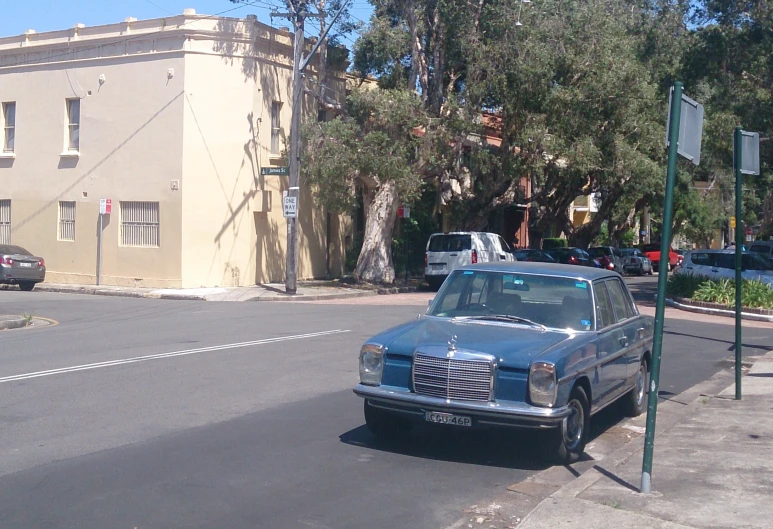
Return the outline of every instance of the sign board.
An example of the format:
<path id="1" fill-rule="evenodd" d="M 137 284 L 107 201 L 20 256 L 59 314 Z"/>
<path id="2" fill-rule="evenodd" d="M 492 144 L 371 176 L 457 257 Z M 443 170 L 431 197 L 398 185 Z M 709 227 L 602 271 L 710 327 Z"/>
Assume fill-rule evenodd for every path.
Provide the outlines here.
<path id="1" fill-rule="evenodd" d="M 111 214 L 112 206 L 112 200 L 110 199 L 100 199 L 100 207 L 99 211 L 100 215 L 109 215 Z"/>
<path id="2" fill-rule="evenodd" d="M 283 213 L 285 218 L 297 218 L 297 197 L 293 196 L 283 196 Z"/>
<path id="3" fill-rule="evenodd" d="M 753 132 L 741 131 L 742 139 L 741 173 L 749 175 L 760 175 L 759 145 L 759 133 Z M 734 167 L 735 165 L 735 154 L 737 151 L 737 146 L 734 145 Z M 735 144 L 735 135 L 734 142 Z"/>
<path id="4" fill-rule="evenodd" d="M 285 166 L 286 167 L 262 167 L 259 173 L 263 176 L 285 176 L 289 175 L 289 168 Z"/>
<path id="5" fill-rule="evenodd" d="M 729 224 L 731 229 L 735 229 L 736 227 L 736 218 L 735 216 L 731 216 Z"/>
<path id="6" fill-rule="evenodd" d="M 753 234 L 753 230 L 752 227 L 747 227 L 745 230 L 745 234 L 747 235 L 751 235 Z"/>
<path id="7" fill-rule="evenodd" d="M 704 109 L 703 105 L 682 94 L 678 147 L 678 154 L 686 158 L 696 165 L 699 165 L 701 150 Z M 673 87 L 669 96 L 668 116 L 671 116 L 671 109 L 673 94 Z M 668 143 L 670 124 L 670 119 L 667 118 L 666 140 L 665 144 L 668 148 Z"/>
<path id="8" fill-rule="evenodd" d="M 410 214 L 411 210 L 409 206 L 402 206 L 398 207 L 397 214 L 399 218 L 410 218 Z"/>

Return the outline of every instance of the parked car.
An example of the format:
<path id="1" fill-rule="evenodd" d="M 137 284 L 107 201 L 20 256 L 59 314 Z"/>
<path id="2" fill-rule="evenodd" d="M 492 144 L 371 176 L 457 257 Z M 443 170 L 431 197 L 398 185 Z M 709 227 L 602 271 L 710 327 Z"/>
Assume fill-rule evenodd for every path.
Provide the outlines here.
<path id="1" fill-rule="evenodd" d="M 428 240 L 425 256 L 425 278 L 430 287 L 438 289 L 448 275 L 458 267 L 470 264 L 503 261 L 515 261 L 510 246 L 502 237 L 494 233 L 478 232 L 433 233 Z"/>
<path id="2" fill-rule="evenodd" d="M 579 459 L 588 440 L 591 416 L 615 402 L 622 402 L 630 416 L 638 416 L 645 409 L 651 358 L 654 319 L 641 314 L 620 275 L 606 270 L 554 264 L 517 262 L 480 264 L 460 267 L 451 274 L 431 303 L 426 315 L 380 333 L 363 343 L 359 357 L 360 382 L 353 391 L 364 400 L 365 424 L 376 437 L 392 438 L 406 434 L 417 422 L 464 428 L 525 427 L 542 429 L 546 437 L 541 444 L 552 458 L 564 464 Z"/>
<path id="3" fill-rule="evenodd" d="M 625 248 L 620 250 L 623 261 L 623 270 L 625 273 L 629 273 L 633 272 L 639 275 L 647 274 L 652 275 L 653 273 L 653 269 L 652 262 L 637 248 Z"/>
<path id="4" fill-rule="evenodd" d="M 751 244 L 749 250 L 752 252 L 760 253 L 768 256 L 773 255 L 773 241 L 756 241 Z"/>
<path id="5" fill-rule="evenodd" d="M 683 265 L 676 270 L 674 274 L 689 274 L 702 275 L 714 279 L 735 279 L 735 249 L 717 250 L 692 250 L 686 254 Z M 763 255 L 748 251 L 742 253 L 742 279 L 756 280 L 773 286 L 773 260 Z"/>
<path id="6" fill-rule="evenodd" d="M 589 254 L 585 250 L 574 247 L 556 248 L 545 251 L 559 263 L 584 266 L 596 267 L 597 265 Z"/>
<path id="7" fill-rule="evenodd" d="M 652 244 L 648 244 L 642 245 L 641 250 L 644 255 L 651 260 L 654 271 L 658 272 L 661 258 L 660 254 L 661 248 L 660 243 L 654 243 Z M 669 252 L 667 264 L 667 270 L 671 271 L 674 267 L 678 266 L 683 258 L 671 248 L 669 248 Z"/>
<path id="8" fill-rule="evenodd" d="M 0 245 L 0 284 L 15 284 L 19 285 L 20 289 L 26 291 L 31 291 L 37 283 L 44 281 L 46 271 L 45 260 L 41 257 L 35 256 L 25 249 L 19 246 L 9 245 Z"/>
<path id="9" fill-rule="evenodd" d="M 601 246 L 599 247 L 592 247 L 588 249 L 589 255 L 598 261 L 601 267 L 610 270 L 614 270 L 621 274 L 624 273 L 622 256 L 617 248 L 610 246 Z"/>
<path id="10" fill-rule="evenodd" d="M 541 250 L 533 249 L 520 249 L 513 252 L 517 261 L 538 262 L 556 263 L 557 261 L 546 252 Z"/>

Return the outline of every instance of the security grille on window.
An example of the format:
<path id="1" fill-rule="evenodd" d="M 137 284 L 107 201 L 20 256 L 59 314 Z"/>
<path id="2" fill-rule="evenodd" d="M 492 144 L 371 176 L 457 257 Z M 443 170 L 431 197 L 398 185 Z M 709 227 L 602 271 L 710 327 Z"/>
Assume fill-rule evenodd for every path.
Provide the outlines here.
<path id="1" fill-rule="evenodd" d="M 76 203 L 73 201 L 59 201 L 59 240 L 64 241 L 75 241 L 75 223 Z"/>
<path id="2" fill-rule="evenodd" d="M 144 247 L 159 247 L 159 202 L 120 202 L 121 226 L 121 246 Z"/>
<path id="3" fill-rule="evenodd" d="M 279 154 L 280 136 L 280 114 L 282 103 L 278 102 L 272 102 L 271 121 L 271 154 Z"/>
<path id="4" fill-rule="evenodd" d="M 79 151 L 79 139 L 80 117 L 80 99 L 68 99 L 67 102 L 68 130 L 68 151 Z"/>
<path id="5" fill-rule="evenodd" d="M 3 137 L 3 152 L 13 153 L 15 149 L 15 115 L 16 105 L 13 101 L 8 103 L 3 103 L 2 110 L 4 124 Z"/>
<path id="6" fill-rule="evenodd" d="M 0 200 L 0 244 L 11 244 L 11 200 Z"/>

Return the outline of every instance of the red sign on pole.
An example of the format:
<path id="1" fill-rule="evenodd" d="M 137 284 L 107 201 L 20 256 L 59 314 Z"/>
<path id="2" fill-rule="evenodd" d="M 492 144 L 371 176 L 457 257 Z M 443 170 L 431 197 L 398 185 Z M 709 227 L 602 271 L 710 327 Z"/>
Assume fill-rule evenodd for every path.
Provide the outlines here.
<path id="1" fill-rule="evenodd" d="M 103 215 L 109 215 L 111 214 L 112 206 L 112 200 L 110 199 L 100 199 L 100 214 Z"/>

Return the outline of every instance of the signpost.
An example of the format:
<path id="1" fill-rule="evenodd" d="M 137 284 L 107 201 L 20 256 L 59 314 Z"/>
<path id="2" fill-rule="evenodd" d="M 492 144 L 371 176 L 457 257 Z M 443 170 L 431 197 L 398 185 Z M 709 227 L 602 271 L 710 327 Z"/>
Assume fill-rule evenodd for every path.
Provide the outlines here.
<path id="1" fill-rule="evenodd" d="M 99 224 L 98 235 L 97 258 L 97 272 L 96 283 L 99 287 L 101 283 L 102 259 L 102 244 L 103 222 L 104 215 L 110 215 L 112 211 L 112 200 L 103 198 L 104 199 L 100 199 L 99 208 Z"/>
<path id="2" fill-rule="evenodd" d="M 735 222 L 736 235 L 735 256 L 735 400 L 741 400 L 742 396 L 742 319 L 741 315 L 742 297 L 742 252 L 744 236 L 743 222 L 739 221 L 743 219 L 743 174 L 759 175 L 759 134 L 743 131 L 740 127 L 736 127 L 733 140 L 734 151 L 733 160 L 736 182 L 735 197 L 736 201 Z"/>
<path id="3" fill-rule="evenodd" d="M 699 164 L 703 122 L 703 106 L 682 94 L 683 83 L 675 82 L 670 95 L 666 143 L 668 150 L 668 159 L 665 202 L 663 212 L 663 225 L 661 237 L 661 255 L 669 255 L 673 216 L 674 190 L 675 186 L 678 155 L 682 155 L 696 165 Z M 663 335 L 666 291 L 667 283 L 667 267 L 660 267 L 658 274 L 658 293 L 656 309 L 650 384 L 649 389 L 645 440 L 641 481 L 641 493 L 651 493 L 651 478 L 655 431 L 660 369 Z"/>

